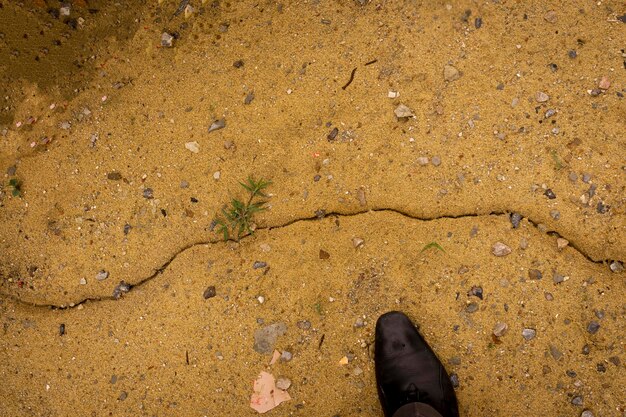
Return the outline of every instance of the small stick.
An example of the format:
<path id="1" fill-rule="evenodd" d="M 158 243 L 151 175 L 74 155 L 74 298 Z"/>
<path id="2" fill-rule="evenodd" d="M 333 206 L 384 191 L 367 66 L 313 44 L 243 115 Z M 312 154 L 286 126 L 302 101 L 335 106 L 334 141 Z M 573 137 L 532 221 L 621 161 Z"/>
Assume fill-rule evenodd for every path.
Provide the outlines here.
<path id="1" fill-rule="evenodd" d="M 352 71 L 350 77 L 348 81 L 342 88 L 344 90 L 352 83 L 357 69 L 356 66 Z"/>
<path id="2" fill-rule="evenodd" d="M 365 62 L 365 66 L 368 66 L 373 64 L 379 61 L 376 59 L 373 60 L 366 63 Z"/>
<path id="3" fill-rule="evenodd" d="M 325 334 L 322 334 L 322 335 L 319 342 L 318 346 L 318 350 L 322 348 L 321 347 L 325 339 Z"/>

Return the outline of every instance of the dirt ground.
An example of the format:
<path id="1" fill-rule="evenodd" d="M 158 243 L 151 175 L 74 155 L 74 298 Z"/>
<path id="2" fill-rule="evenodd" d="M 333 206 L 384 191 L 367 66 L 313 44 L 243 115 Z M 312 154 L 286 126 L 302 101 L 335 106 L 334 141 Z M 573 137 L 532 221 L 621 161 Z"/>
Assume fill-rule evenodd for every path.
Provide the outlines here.
<path id="1" fill-rule="evenodd" d="M 371 351 L 376 318 L 394 308 L 410 315 L 454 377 L 462 416 L 626 416 L 625 278 L 626 246 L 626 7 L 620 1 L 448 1 L 188 1 L 111 1 L 0 0 L 0 321 L 0 416 L 132 415 L 229 416 L 257 415 L 249 405 L 254 381 L 262 370 L 290 380 L 290 399 L 267 413 L 276 416 L 380 416 Z M 255 216 L 255 234 L 224 243 L 215 226 L 216 215 L 233 198 L 247 197 L 239 182 L 249 177 L 271 179 L 267 209 Z M 260 350 L 258 329 L 284 327 Z M 273 350 L 284 353 L 282 359 L 269 366 Z"/>

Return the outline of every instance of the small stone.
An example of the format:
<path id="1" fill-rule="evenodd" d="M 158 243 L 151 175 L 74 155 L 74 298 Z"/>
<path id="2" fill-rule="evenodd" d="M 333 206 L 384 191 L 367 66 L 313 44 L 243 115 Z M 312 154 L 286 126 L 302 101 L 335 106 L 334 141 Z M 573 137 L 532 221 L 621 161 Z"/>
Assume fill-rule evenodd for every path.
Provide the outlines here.
<path id="1" fill-rule="evenodd" d="M 501 242 L 497 242 L 492 246 L 492 251 L 493 255 L 500 257 L 508 255 L 511 253 L 511 248 Z"/>
<path id="2" fill-rule="evenodd" d="M 413 117 L 414 115 L 410 108 L 403 104 L 399 104 L 394 111 L 394 113 L 398 119 Z"/>
<path id="3" fill-rule="evenodd" d="M 528 248 L 529 244 L 528 240 L 526 238 L 522 237 L 519 244 L 520 249 L 524 250 Z"/>
<path id="4" fill-rule="evenodd" d="M 604 91 L 598 88 L 595 88 L 591 90 L 588 90 L 588 92 L 592 97 L 596 97 L 602 94 L 603 92 Z"/>
<path id="5" fill-rule="evenodd" d="M 506 332 L 508 328 L 508 324 L 501 322 L 497 322 L 499 323 L 496 323 L 493 330 L 493 334 L 497 337 L 502 337 Z"/>
<path id="6" fill-rule="evenodd" d="M 538 280 L 542 279 L 542 272 L 536 269 L 530 269 L 528 272 L 529 279 L 534 280 Z"/>
<path id="7" fill-rule="evenodd" d="M 122 391 L 119 396 L 118 399 L 119 401 L 123 401 L 128 397 L 128 393 L 124 391 Z"/>
<path id="8" fill-rule="evenodd" d="M 253 347 L 256 352 L 264 354 L 271 354 L 278 337 L 283 335 L 287 332 L 287 328 L 286 324 L 282 322 L 278 322 L 256 330 L 254 334 L 254 343 Z"/>
<path id="9" fill-rule="evenodd" d="M 114 181 L 118 181 L 122 179 L 122 175 L 118 172 L 117 171 L 113 171 L 107 174 L 107 179 Z"/>
<path id="10" fill-rule="evenodd" d="M 444 68 L 444 77 L 445 81 L 451 82 L 459 79 L 461 76 L 460 72 L 453 66 L 449 65 L 445 65 Z"/>
<path id="11" fill-rule="evenodd" d="M 557 210 L 551 210 L 550 212 L 550 216 L 555 220 L 559 220 L 560 218 L 560 212 Z"/>
<path id="12" fill-rule="evenodd" d="M 251 104 L 251 103 L 255 98 L 254 92 L 249 92 L 244 99 L 244 104 L 247 105 Z"/>
<path id="13" fill-rule="evenodd" d="M 356 237 L 352 239 L 352 241 L 354 248 L 358 248 L 362 246 L 364 244 L 364 240 L 360 238 Z"/>
<path id="14" fill-rule="evenodd" d="M 604 214 L 608 212 L 610 208 L 610 206 L 605 204 L 601 201 L 598 201 L 596 208 L 596 211 L 600 214 Z"/>
<path id="15" fill-rule="evenodd" d="M 206 299 L 212 298 L 216 296 L 216 287 L 212 285 L 210 286 L 208 286 L 203 293 L 203 298 Z"/>
<path id="16" fill-rule="evenodd" d="M 357 197 L 360 206 L 364 207 L 367 205 L 367 201 L 365 191 L 362 187 L 357 190 Z"/>
<path id="17" fill-rule="evenodd" d="M 187 19 L 192 16 L 194 12 L 194 8 L 190 5 L 189 4 L 185 7 L 184 11 L 184 15 L 185 19 Z"/>
<path id="18" fill-rule="evenodd" d="M 419 165 L 424 166 L 428 164 L 430 158 L 422 156 L 416 159 L 416 161 Z"/>
<path id="19" fill-rule="evenodd" d="M 319 254 L 319 258 L 325 260 L 330 258 L 330 254 L 326 251 L 322 249 L 320 249 Z"/>
<path id="20" fill-rule="evenodd" d="M 440 166 L 441 164 L 441 158 L 438 156 L 433 156 L 431 160 L 431 163 L 435 166 Z"/>
<path id="21" fill-rule="evenodd" d="M 569 245 L 569 241 L 566 239 L 558 237 L 556 243 L 557 243 L 557 247 L 560 251 Z"/>
<path id="22" fill-rule="evenodd" d="M 525 340 L 529 341 L 536 337 L 536 329 L 526 328 L 522 330 L 522 336 Z"/>
<path id="23" fill-rule="evenodd" d="M 549 199 L 556 199 L 556 196 L 554 192 L 550 189 L 546 189 L 544 193 L 545 196 Z"/>
<path id="24" fill-rule="evenodd" d="M 577 56 L 577 52 L 574 50 L 569 50 L 568 53 L 568 57 L 571 59 L 575 59 Z"/>
<path id="25" fill-rule="evenodd" d="M 335 126 L 327 136 L 327 140 L 330 142 L 334 141 L 337 137 L 339 130 Z"/>
<path id="26" fill-rule="evenodd" d="M 209 127 L 208 130 L 209 133 L 214 131 L 222 129 L 226 126 L 224 117 L 223 118 L 213 122 Z"/>
<path id="27" fill-rule="evenodd" d="M 581 417 L 594 417 L 594 415 L 591 411 L 587 410 L 586 410 L 582 412 Z"/>
<path id="28" fill-rule="evenodd" d="M 544 118 L 548 119 L 556 114 L 556 110 L 552 109 L 549 109 L 545 112 L 544 117 Z"/>
<path id="29" fill-rule="evenodd" d="M 568 277 L 561 275 L 556 272 L 553 275 L 553 280 L 554 284 L 559 284 L 567 280 L 568 278 Z"/>
<path id="30" fill-rule="evenodd" d="M 391 98 L 396 98 L 400 96 L 399 92 L 393 91 L 389 90 L 391 91 L 388 91 L 388 96 L 386 97 Z"/>
<path id="31" fill-rule="evenodd" d="M 550 353 L 553 358 L 557 361 L 561 359 L 563 356 L 562 352 L 555 346 L 551 344 L 549 346 Z"/>
<path id="32" fill-rule="evenodd" d="M 184 180 L 180 182 L 180 188 L 185 189 L 189 187 L 189 182 L 188 182 Z"/>
<path id="33" fill-rule="evenodd" d="M 362 317 L 358 317 L 353 325 L 353 327 L 357 328 L 361 328 L 365 326 L 365 323 Z"/>
<path id="34" fill-rule="evenodd" d="M 143 197 L 147 199 L 153 199 L 154 197 L 153 193 L 153 189 L 151 188 L 147 188 L 143 190 Z"/>
<path id="35" fill-rule="evenodd" d="M 242 60 L 241 60 L 234 61 L 233 66 L 233 67 L 238 68 L 242 68 L 244 65 L 244 61 Z"/>
<path id="36" fill-rule="evenodd" d="M 624 271 L 624 266 L 622 262 L 618 261 L 612 261 L 609 266 L 610 270 L 615 273 L 620 273 Z"/>
<path id="37" fill-rule="evenodd" d="M 106 280 L 109 276 L 109 272 L 104 270 L 100 270 L 96 275 L 96 280 L 101 281 Z"/>
<path id="38" fill-rule="evenodd" d="M 600 324 L 596 321 L 592 321 L 587 325 L 587 329 L 588 333 L 592 334 L 596 334 L 599 330 L 600 328 Z"/>
<path id="39" fill-rule="evenodd" d="M 476 29 L 478 29 L 482 27 L 483 22 L 481 17 L 476 17 L 475 20 L 474 24 Z"/>
<path id="40" fill-rule="evenodd" d="M 510 220 L 512 225 L 514 229 L 517 229 L 519 227 L 522 217 L 523 216 L 519 213 L 512 213 L 510 216 Z"/>
<path id="41" fill-rule="evenodd" d="M 457 374 L 456 373 L 452 373 L 451 375 L 450 373 L 450 381 L 451 383 L 454 388 L 458 388 L 459 386 L 459 379 Z"/>
<path id="42" fill-rule="evenodd" d="M 284 362 L 288 362 L 292 360 L 293 356 L 291 352 L 287 351 L 284 351 L 281 353 L 280 360 Z"/>
<path id="43" fill-rule="evenodd" d="M 113 374 L 111 377 L 110 382 L 109 380 L 110 384 L 114 384 L 116 383 L 118 379 L 117 375 Z"/>
<path id="44" fill-rule="evenodd" d="M 81 278 L 79 282 L 81 286 L 82 285 L 86 285 L 87 283 L 86 279 L 84 278 L 85 277 Z"/>
<path id="45" fill-rule="evenodd" d="M 267 267 L 267 263 L 262 261 L 255 261 L 253 264 L 253 269 L 258 269 Z"/>
<path id="46" fill-rule="evenodd" d="M 599 88 L 603 90 L 608 90 L 611 84 L 611 83 L 607 76 L 603 76 L 600 81 L 598 85 Z"/>
<path id="47" fill-rule="evenodd" d="M 551 293 L 547 292 L 544 293 L 544 298 L 548 301 L 553 301 L 554 299 L 553 295 Z"/>
<path id="48" fill-rule="evenodd" d="M 132 286 L 124 281 L 122 280 L 114 289 L 112 294 L 113 298 L 117 300 L 117 299 L 121 298 L 122 295 L 129 292 L 131 290 Z"/>
<path id="49" fill-rule="evenodd" d="M 605 367 L 604 363 L 598 363 L 597 362 L 596 367 L 597 372 L 601 373 L 605 373 L 606 371 L 606 365 Z"/>
<path id="50" fill-rule="evenodd" d="M 583 404 L 583 397 L 581 396 L 576 396 L 571 400 L 571 404 L 578 406 L 582 406 Z"/>
<path id="51" fill-rule="evenodd" d="M 479 307 L 477 303 L 475 302 L 471 302 L 466 306 L 465 311 L 468 313 L 473 313 L 477 311 L 478 311 Z"/>
<path id="52" fill-rule="evenodd" d="M 592 177 L 591 174 L 587 173 L 583 173 L 582 177 L 582 181 L 585 183 L 589 184 L 591 180 Z"/>
<path id="53" fill-rule="evenodd" d="M 535 96 L 536 101 L 540 103 L 546 102 L 549 100 L 549 96 L 544 92 L 540 92 L 537 92 Z"/>
<path id="54" fill-rule="evenodd" d="M 557 15 L 555 11 L 551 10 L 552 11 L 548 11 L 544 16 L 544 18 L 547 22 L 552 23 L 556 23 L 557 19 Z"/>
<path id="55" fill-rule="evenodd" d="M 481 300 L 483 300 L 483 288 L 480 286 L 472 286 L 469 292 L 468 291 L 468 296 L 475 296 Z"/>
<path id="56" fill-rule="evenodd" d="M 574 172 L 570 172 L 568 175 L 569 180 L 572 182 L 576 182 L 578 178 L 577 174 Z"/>
<path id="57" fill-rule="evenodd" d="M 174 45 L 173 44 L 174 37 L 168 33 L 167 32 L 163 32 L 161 38 L 161 46 L 170 48 Z"/>
<path id="58" fill-rule="evenodd" d="M 621 362 L 619 357 L 617 356 L 610 356 L 608 360 L 614 365 L 618 367 L 620 366 Z"/>
<path id="59" fill-rule="evenodd" d="M 215 181 L 219 180 L 221 176 L 221 172 L 219 171 L 215 171 L 217 172 L 214 172 L 213 177 Z"/>
<path id="60" fill-rule="evenodd" d="M 288 390 L 290 387 L 292 383 L 290 379 L 285 377 L 279 377 L 276 382 L 275 387 L 282 390 Z"/>
<path id="61" fill-rule="evenodd" d="M 198 153 L 200 149 L 199 146 L 198 142 L 194 141 L 193 142 L 189 142 L 185 143 L 185 148 L 194 153 Z"/>
<path id="62" fill-rule="evenodd" d="M 310 321 L 306 320 L 301 320 L 296 323 L 297 327 L 302 330 L 308 330 L 311 328 L 311 324 Z"/>

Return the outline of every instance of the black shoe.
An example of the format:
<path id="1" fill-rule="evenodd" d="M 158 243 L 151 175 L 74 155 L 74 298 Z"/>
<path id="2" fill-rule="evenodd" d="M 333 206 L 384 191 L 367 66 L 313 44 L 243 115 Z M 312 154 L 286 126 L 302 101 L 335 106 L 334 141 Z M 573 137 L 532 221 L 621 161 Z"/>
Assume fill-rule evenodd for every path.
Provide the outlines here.
<path id="1" fill-rule="evenodd" d="M 377 384 L 380 401 L 386 417 L 391 417 L 401 406 L 413 402 L 420 402 L 428 404 L 434 408 L 444 417 L 458 417 L 458 408 L 455 393 L 448 375 L 443 366 L 427 343 L 423 339 L 407 316 L 400 312 L 389 312 L 379 317 L 376 325 L 375 348 L 375 363 Z"/>

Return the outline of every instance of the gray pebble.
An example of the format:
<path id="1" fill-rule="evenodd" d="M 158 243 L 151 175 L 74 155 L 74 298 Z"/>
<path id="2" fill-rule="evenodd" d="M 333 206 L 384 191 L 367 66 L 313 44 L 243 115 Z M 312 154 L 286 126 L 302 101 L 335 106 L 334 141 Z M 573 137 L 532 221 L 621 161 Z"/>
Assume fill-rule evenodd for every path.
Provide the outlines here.
<path id="1" fill-rule="evenodd" d="M 538 280 L 542 279 L 542 272 L 536 269 L 531 269 L 528 271 L 528 275 L 529 279 L 534 280 Z"/>
<path id="2" fill-rule="evenodd" d="M 603 310 L 594 310 L 594 313 L 598 319 L 603 319 L 605 316 L 605 311 Z"/>
<path id="3" fill-rule="evenodd" d="M 618 261 L 612 261 L 609 266 L 610 270 L 615 273 L 620 273 L 624 271 L 624 266 L 622 262 Z"/>
<path id="4" fill-rule="evenodd" d="M 255 261 L 253 265 L 253 269 L 258 269 L 267 267 L 267 263 L 262 261 Z"/>
<path id="5" fill-rule="evenodd" d="M 109 276 L 109 272 L 104 270 L 100 270 L 96 275 L 96 279 L 99 281 L 102 281 L 108 278 Z"/>
<path id="6" fill-rule="evenodd" d="M 497 242 L 492 246 L 492 251 L 493 255 L 500 257 L 505 256 L 511 253 L 511 248 L 501 242 Z"/>
<path id="7" fill-rule="evenodd" d="M 118 399 L 119 401 L 123 401 L 128 397 L 128 393 L 124 391 L 122 391 L 119 396 Z"/>
<path id="8" fill-rule="evenodd" d="M 189 187 L 189 182 L 185 181 L 187 180 L 182 180 L 180 184 L 180 188 L 185 189 Z"/>
<path id="9" fill-rule="evenodd" d="M 253 101 L 255 97 L 254 92 L 249 92 L 244 99 L 244 104 L 248 105 Z"/>
<path id="10" fill-rule="evenodd" d="M 281 354 L 280 359 L 281 361 L 286 362 L 291 361 L 293 357 L 292 353 L 288 351 L 283 351 Z"/>
<path id="11" fill-rule="evenodd" d="M 576 396 L 571 400 L 571 404 L 578 406 L 582 406 L 583 404 L 583 397 L 581 396 Z"/>
<path id="12" fill-rule="evenodd" d="M 223 118 L 215 121 L 209 126 L 208 130 L 209 134 L 210 132 L 222 129 L 225 127 L 225 119 Z"/>
<path id="13" fill-rule="evenodd" d="M 11 165 L 6 171 L 8 176 L 14 176 L 16 173 L 17 167 L 15 165 Z"/>
<path id="14" fill-rule="evenodd" d="M 475 20 L 474 25 L 475 23 L 475 28 L 478 29 L 482 27 L 483 22 L 481 17 L 477 17 Z"/>
<path id="15" fill-rule="evenodd" d="M 431 163 L 435 166 L 440 166 L 441 164 L 441 158 L 438 156 L 433 156 L 431 160 Z"/>
<path id="16" fill-rule="evenodd" d="M 512 225 L 515 229 L 519 227 L 522 217 L 523 216 L 519 213 L 512 213 L 510 216 L 510 220 Z"/>
<path id="17" fill-rule="evenodd" d="M 416 159 L 416 161 L 419 165 L 423 166 L 427 165 L 429 161 L 428 157 L 421 156 Z"/>
<path id="18" fill-rule="evenodd" d="M 560 212 L 557 210 L 551 210 L 550 213 L 551 217 L 555 220 L 559 220 L 560 218 Z"/>
<path id="19" fill-rule="evenodd" d="M 457 356 L 452 356 L 448 361 L 449 364 L 452 365 L 457 366 L 461 364 L 461 358 Z"/>
<path id="20" fill-rule="evenodd" d="M 592 176 L 591 178 L 591 174 L 587 173 L 583 173 L 582 177 L 582 181 L 585 183 L 590 183 Z"/>
<path id="21" fill-rule="evenodd" d="M 203 297 L 204 299 L 208 299 L 216 296 L 216 287 L 211 285 L 212 286 L 208 286 L 203 293 Z"/>
<path id="22" fill-rule="evenodd" d="M 596 211 L 600 214 L 604 214 L 608 212 L 610 208 L 610 206 L 605 204 L 601 201 L 598 201 L 596 208 Z"/>
<path id="23" fill-rule="evenodd" d="M 363 318 L 359 317 L 359 319 L 358 317 L 353 325 L 353 327 L 357 328 L 361 328 L 365 326 L 365 324 Z"/>
<path id="24" fill-rule="evenodd" d="M 113 374 L 111 377 L 110 382 L 110 384 L 114 384 L 116 383 L 118 379 L 117 375 Z"/>
<path id="25" fill-rule="evenodd" d="M 577 174 L 574 172 L 570 172 L 568 175 L 569 180 L 572 182 L 576 182 L 578 178 Z"/>
<path id="26" fill-rule="evenodd" d="M 287 331 L 287 325 L 283 322 L 278 322 L 256 330 L 254 334 L 254 343 L 253 347 L 256 352 L 264 354 L 271 354 L 278 337 L 284 335 Z"/>
<path id="27" fill-rule="evenodd" d="M 523 338 L 528 341 L 533 339 L 536 335 L 536 329 L 526 328 L 524 330 L 523 328 L 522 334 Z"/>
<path id="28" fill-rule="evenodd" d="M 587 326 L 587 331 L 591 334 L 596 334 L 600 328 L 600 324 L 596 321 L 591 321 Z"/>
<path id="29" fill-rule="evenodd" d="M 453 387 L 455 388 L 459 387 L 459 379 L 457 374 L 456 373 L 452 373 L 451 375 L 450 373 L 450 380 Z"/>
<path id="30" fill-rule="evenodd" d="M 479 307 L 477 303 L 475 302 L 471 302 L 466 306 L 465 311 L 468 313 L 473 313 L 477 311 L 478 311 Z"/>
<path id="31" fill-rule="evenodd" d="M 173 44 L 174 37 L 168 33 L 167 32 L 163 32 L 161 38 L 161 46 L 170 48 L 174 45 Z"/>
<path id="32" fill-rule="evenodd" d="M 553 275 L 553 281 L 556 285 L 557 284 L 561 283 L 565 281 L 565 277 L 562 275 L 561 275 L 555 271 Z"/>
<path id="33" fill-rule="evenodd" d="M 132 287 L 131 285 L 122 280 L 114 289 L 112 295 L 114 299 L 119 299 L 124 293 L 128 293 Z"/>
<path id="34" fill-rule="evenodd" d="M 549 198 L 547 199 L 555 199 L 556 197 L 555 193 L 550 189 L 546 189 L 546 191 L 544 193 L 545 196 Z"/>
<path id="35" fill-rule="evenodd" d="M 297 324 L 296 324 L 299 329 L 304 330 L 309 330 L 311 327 L 311 323 L 307 320 L 301 320 L 303 321 L 298 321 Z"/>
<path id="36" fill-rule="evenodd" d="M 278 389 L 285 390 L 289 389 L 292 383 L 290 379 L 285 377 L 278 377 L 278 378 L 275 385 Z"/>
<path id="37" fill-rule="evenodd" d="M 573 59 L 577 57 L 577 52 L 574 50 L 569 50 L 568 53 L 569 58 Z"/>
<path id="38" fill-rule="evenodd" d="M 589 355 L 590 351 L 590 346 L 587 344 L 583 346 L 581 353 L 584 355 Z"/>
<path id="39" fill-rule="evenodd" d="M 493 330 L 493 334 L 497 337 L 499 337 L 503 336 L 506 332 L 508 328 L 508 324 L 501 322 L 497 322 L 499 323 L 496 323 Z"/>
<path id="40" fill-rule="evenodd" d="M 550 353 L 553 358 L 557 361 L 561 359 L 563 357 L 563 353 L 555 346 L 551 344 L 549 346 Z"/>
<path id="41" fill-rule="evenodd" d="M 153 189 L 151 188 L 147 188 L 143 190 L 143 197 L 147 199 L 153 199 L 154 197 L 153 193 Z"/>
<path id="42" fill-rule="evenodd" d="M 544 116 L 546 119 L 551 117 L 555 115 L 556 114 L 556 110 L 553 109 L 549 109 L 545 112 Z"/>
<path id="43" fill-rule="evenodd" d="M 587 410 L 586 410 L 582 412 L 581 417 L 594 417 L 594 415 L 591 411 Z"/>
<path id="44" fill-rule="evenodd" d="M 475 296 L 482 300 L 483 298 L 483 288 L 480 286 L 473 286 L 468 293 L 468 296 Z"/>

